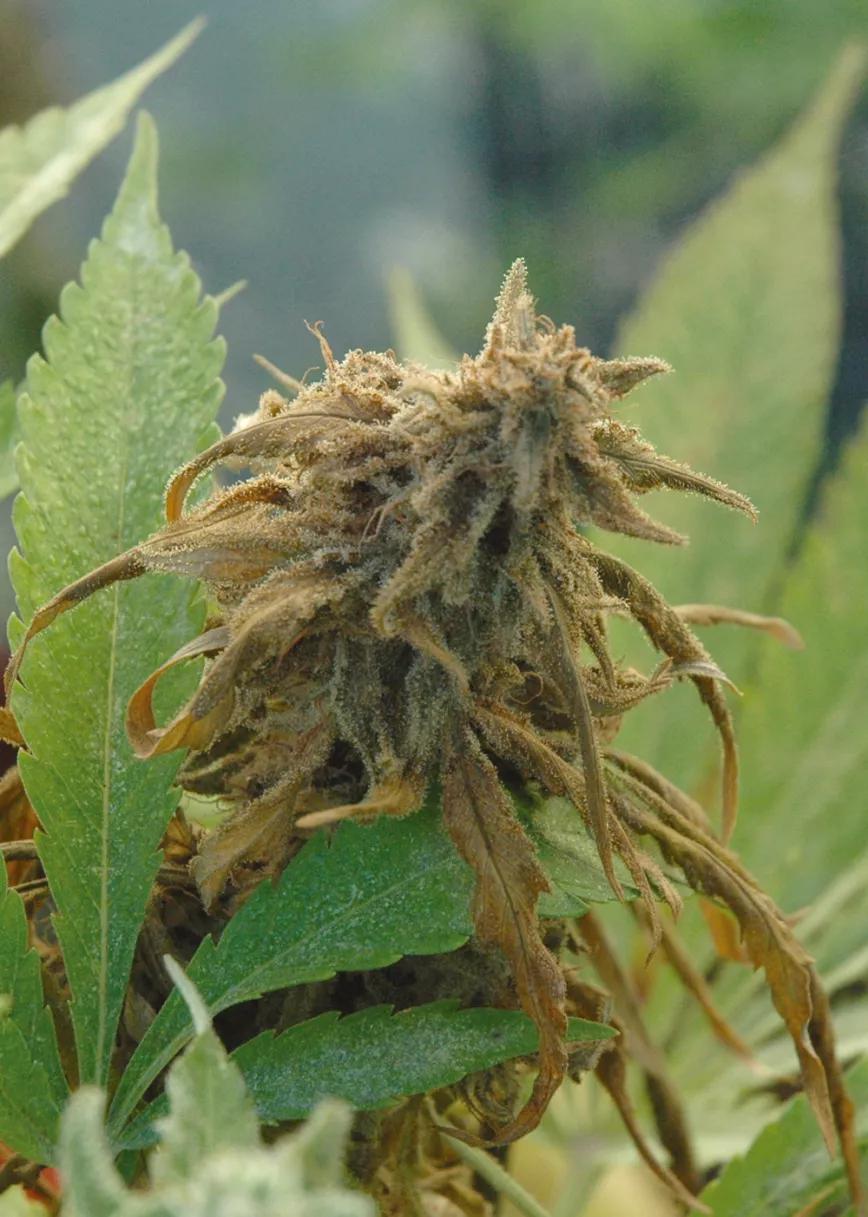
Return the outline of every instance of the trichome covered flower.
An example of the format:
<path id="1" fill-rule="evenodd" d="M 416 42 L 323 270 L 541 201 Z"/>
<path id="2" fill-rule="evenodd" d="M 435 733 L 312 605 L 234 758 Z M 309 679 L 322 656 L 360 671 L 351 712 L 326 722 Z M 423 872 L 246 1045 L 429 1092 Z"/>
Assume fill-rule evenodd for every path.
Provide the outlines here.
<path id="1" fill-rule="evenodd" d="M 852 1163 L 849 1109 L 834 1054 L 827 1005 L 810 963 L 781 915 L 720 841 L 699 806 L 650 768 L 611 746 L 622 714 L 678 679 L 692 680 L 718 728 L 723 752 L 723 841 L 735 820 L 738 763 L 721 673 L 689 626 L 691 614 L 670 607 L 647 581 L 583 531 L 588 526 L 670 544 L 682 539 L 641 511 L 636 498 L 654 487 L 696 492 L 753 515 L 744 497 L 656 452 L 611 412 L 621 398 L 667 365 L 654 358 L 601 360 L 576 344 L 574 330 L 536 316 L 521 261 L 506 277 L 481 353 L 444 372 L 399 362 L 392 353 L 353 352 L 337 363 L 324 340 L 325 376 L 289 400 L 267 392 L 254 419 L 181 469 L 168 489 L 166 526 L 152 538 L 63 591 L 35 617 L 27 637 L 99 587 L 149 571 L 173 571 L 206 581 L 220 618 L 152 675 L 130 702 L 130 738 L 143 758 L 182 747 L 190 750 L 179 780 L 188 790 L 221 795 L 234 811 L 204 845 L 193 866 L 205 900 L 213 903 L 253 865 L 257 876 L 284 863 L 302 833 L 348 816 L 410 815 L 433 788 L 440 791 L 444 826 L 476 874 L 474 917 L 479 943 L 500 949 L 510 963 L 518 1000 L 540 1030 L 540 1068 L 531 1099 L 499 1136 L 509 1140 L 533 1128 L 567 1068 L 565 977 L 542 939 L 535 904 L 549 884 L 514 807 L 510 788 L 528 784 L 570 800 L 592 834 L 614 893 L 622 894 L 613 858 L 621 858 L 659 933 L 658 898 L 677 910 L 680 899 L 660 864 L 637 843 L 647 837 L 691 885 L 734 911 L 752 962 L 765 966 L 773 998 L 793 1037 L 809 1094 L 828 1139 L 836 1125 Z M 210 657 L 196 694 L 165 727 L 154 722 L 151 697 L 158 676 L 180 661 L 203 655 Z M 661 654 L 661 665 L 646 677 L 614 661 L 607 642 L 606 620 L 613 612 L 635 619 Z M 200 475 L 220 462 L 241 463 L 251 475 L 185 512 L 187 494 Z"/>

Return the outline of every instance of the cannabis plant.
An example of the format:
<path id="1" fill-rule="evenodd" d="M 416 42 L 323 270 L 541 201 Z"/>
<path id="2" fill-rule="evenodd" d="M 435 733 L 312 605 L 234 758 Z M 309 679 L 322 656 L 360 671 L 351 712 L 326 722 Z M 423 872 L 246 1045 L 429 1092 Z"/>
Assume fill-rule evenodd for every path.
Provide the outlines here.
<path id="1" fill-rule="evenodd" d="M 625 536 L 649 551 L 686 540 L 639 505 L 653 490 L 704 497 L 756 519 L 748 498 L 648 442 L 624 415 L 641 383 L 670 370 L 657 356 L 599 358 L 537 310 L 522 260 L 507 273 L 479 352 L 440 370 L 391 352 L 352 351 L 339 360 L 316 325 L 323 374 L 302 384 L 284 373 L 229 435 L 214 439 L 222 345 L 211 337 L 224 297 L 208 300 L 156 214 L 156 131 L 144 116 L 120 196 L 75 285 L 66 289 L 17 401 L 19 494 L 12 570 L 18 601 L 2 728 L 22 750 L 1 791 L 17 839 L 5 849 L 12 871 L 1 909 L 0 989 L 8 990 L 0 1053 L 9 1082 L 0 1105 L 0 1133 L 27 1165 L 55 1162 L 60 1110 L 77 1086 L 58 1141 L 73 1211 L 138 1212 L 210 1211 L 228 1199 L 214 1180 L 238 1181 L 235 1213 L 307 1212 L 285 1181 L 298 1145 L 318 1145 L 324 1115 L 287 1150 L 263 1150 L 256 1121 L 285 1130 L 333 1095 L 354 1107 L 344 1183 L 317 1211 L 369 1212 L 368 1192 L 383 1213 L 490 1213 L 484 1180 L 504 1177 L 484 1148 L 508 1145 L 536 1128 L 565 1080 L 596 1074 L 649 1166 L 688 1207 L 702 1185 L 683 1106 L 637 1016 L 631 985 L 600 904 L 630 905 L 651 956 L 664 958 L 729 1049 L 748 1058 L 753 1050 L 721 1014 L 676 920 L 689 893 L 699 894 L 718 949 L 764 970 L 769 995 L 795 1049 L 802 1087 L 828 1150 L 840 1154 L 852 1198 L 860 1198 L 857 1132 L 824 987 L 793 925 L 729 846 L 738 807 L 738 753 L 725 673 L 695 631 L 722 622 L 798 640 L 787 622 L 747 608 L 693 602 L 674 606 L 617 548 Z M 719 818 L 623 740 L 633 717 L 653 710 L 690 684 L 719 736 Z M 180 49 L 184 36 L 153 61 L 66 114 L 11 134 L 11 159 L 21 145 L 52 164 L 52 132 L 88 131 L 88 156 L 154 73 Z M 644 1068 L 666 1165 L 645 1135 L 626 1078 L 631 1059 Z M 643 672 L 612 640 L 612 623 L 636 625 L 658 656 Z M 165 1144 L 151 1155 L 152 1193 L 127 1194 L 110 1161 L 117 1152 L 135 1180 L 161 1131 Z M 10 241 L 46 198 L 12 180 Z M 340 1136 L 329 1141 L 326 1182 L 339 1182 Z M 216 1135 L 212 1109 L 225 1102 L 237 1126 Z M 833 93 L 840 116 L 855 72 Z"/>

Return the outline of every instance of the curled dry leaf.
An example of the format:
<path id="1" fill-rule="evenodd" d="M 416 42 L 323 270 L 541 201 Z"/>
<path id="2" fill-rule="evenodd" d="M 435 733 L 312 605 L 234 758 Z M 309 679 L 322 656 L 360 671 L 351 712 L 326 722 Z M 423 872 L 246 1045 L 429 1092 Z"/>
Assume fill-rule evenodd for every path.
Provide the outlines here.
<path id="1" fill-rule="evenodd" d="M 500 1132 L 506 1141 L 533 1127 L 565 1069 L 563 983 L 557 962 L 543 944 L 535 909 L 546 880 L 513 811 L 506 787 L 517 778 L 570 800 L 591 832 L 612 889 L 619 895 L 618 858 L 641 893 L 654 942 L 662 938 L 657 898 L 677 912 L 681 901 L 665 872 L 638 842 L 649 837 L 693 887 L 735 912 L 751 959 L 766 969 L 772 995 L 797 1047 L 808 1091 L 827 1136 L 835 1126 L 850 1161 L 853 1138 L 827 1011 L 809 961 L 776 909 L 712 833 L 704 811 L 644 764 L 610 751 L 622 714 L 681 678 L 692 682 L 715 724 L 723 751 L 722 838 L 729 838 L 737 814 L 738 758 L 722 673 L 689 624 L 737 618 L 721 609 L 672 608 L 646 579 L 581 532 L 583 524 L 669 544 L 682 539 L 641 511 L 636 498 L 654 487 L 697 493 L 754 517 L 744 496 L 655 452 L 612 414 L 623 396 L 668 366 L 653 358 L 602 360 L 576 344 L 574 330 L 536 316 L 523 262 L 508 273 L 480 354 L 441 372 L 400 363 L 392 353 L 353 351 L 338 362 L 317 328 L 326 370 L 319 383 L 295 386 L 292 401 L 267 392 L 254 419 L 181 468 L 167 490 L 167 526 L 126 554 L 70 586 L 36 614 L 6 679 L 15 683 L 28 639 L 85 597 L 117 580 L 163 570 L 206 581 L 220 617 L 211 631 L 167 661 L 132 699 L 128 726 L 141 756 L 188 748 L 179 780 L 189 792 L 219 796 L 231 811 L 194 863 L 202 894 L 212 904 L 247 866 L 252 877 L 282 863 L 301 833 L 348 815 L 412 814 L 430 787 L 442 786 L 446 827 L 477 875 L 477 935 L 509 959 L 519 1001 L 540 1028 L 540 1072 L 531 1101 Z M 195 696 L 162 728 L 151 713 L 151 691 L 163 670 L 194 655 L 211 656 Z M 608 650 L 607 617 L 616 612 L 641 626 L 663 661 L 648 677 L 625 669 Z M 187 510 L 188 493 L 201 475 L 221 462 L 248 469 L 250 477 Z M 607 1082 L 628 1123 L 632 1120 L 615 1057 L 603 1058 Z"/>
<path id="2" fill-rule="evenodd" d="M 622 813 L 636 831 L 654 837 L 666 858 L 679 866 L 694 889 L 721 902 L 734 914 L 740 929 L 745 950 L 752 964 L 765 970 L 772 1000 L 790 1035 L 800 1064 L 804 1088 L 830 1152 L 834 1152 L 837 1133 L 854 1196 L 861 1195 L 853 1107 L 847 1096 L 834 1047 L 834 1033 L 829 1004 L 811 960 L 779 910 L 732 853 L 649 788 L 624 773 L 616 780 L 624 794 L 615 796 Z"/>
<path id="3" fill-rule="evenodd" d="M 4 849 L 1 865 L 5 862 L 9 884 L 13 886 L 35 877 L 39 872 L 34 864 L 36 860 L 35 847 L 32 841 L 33 833 L 38 823 L 35 813 L 22 784 L 17 765 L 11 765 L 0 779 L 0 843 L 14 842 L 25 848 L 16 850 Z"/>
<path id="4" fill-rule="evenodd" d="M 726 606 L 703 604 L 684 604 L 675 606 L 675 611 L 682 620 L 691 625 L 707 626 L 722 624 L 731 624 L 764 632 L 791 649 L 800 650 L 804 648 L 804 641 L 794 626 L 783 618 L 764 615 Z"/>
<path id="5" fill-rule="evenodd" d="M 543 944 L 535 907 L 540 894 L 550 887 L 535 855 L 534 847 L 515 816 L 513 806 L 473 732 L 466 731 L 458 737 L 444 764 L 443 793 L 443 822 L 461 854 L 477 873 L 473 910 L 476 932 L 482 944 L 500 949 L 510 963 L 522 1009 L 535 1021 L 540 1033 L 539 1070 L 529 1103 L 510 1125 L 499 1130 L 498 1141 L 513 1141 L 534 1128 L 567 1071 L 565 981 L 556 960 Z"/>

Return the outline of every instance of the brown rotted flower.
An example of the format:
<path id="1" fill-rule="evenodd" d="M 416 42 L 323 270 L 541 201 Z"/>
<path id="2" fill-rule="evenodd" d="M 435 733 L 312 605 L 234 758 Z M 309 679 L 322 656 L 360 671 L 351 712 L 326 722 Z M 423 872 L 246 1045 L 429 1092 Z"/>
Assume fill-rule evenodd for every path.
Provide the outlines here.
<path id="1" fill-rule="evenodd" d="M 590 829 L 612 889 L 622 895 L 612 858 L 622 858 L 659 937 L 658 893 L 677 911 L 679 898 L 656 862 L 637 848 L 636 837 L 649 836 L 692 885 L 735 912 L 750 959 L 766 968 L 773 998 L 794 1039 L 810 1096 L 828 1139 L 836 1124 L 849 1152 L 853 1148 L 825 1002 L 808 959 L 774 906 L 716 837 L 701 809 L 646 765 L 611 749 L 618 721 L 632 706 L 681 677 L 692 680 L 718 728 L 723 750 L 723 840 L 732 829 L 737 799 L 737 758 L 720 672 L 687 624 L 725 610 L 674 610 L 645 579 L 579 531 L 586 525 L 669 544 L 683 540 L 640 510 L 636 497 L 659 486 L 696 492 L 753 515 L 747 499 L 657 453 L 610 412 L 614 403 L 667 365 L 656 359 L 600 360 L 576 344 L 574 331 L 536 316 L 521 261 L 506 278 L 481 354 L 443 372 L 398 362 L 393 355 L 355 351 L 337 363 L 323 339 L 326 375 L 289 401 L 267 392 L 254 419 L 181 469 L 169 488 L 164 530 L 64 591 L 36 615 L 27 637 L 99 587 L 149 571 L 172 571 L 205 580 L 219 607 L 220 622 L 169 659 L 132 698 L 127 721 L 139 756 L 189 748 L 180 780 L 189 790 L 219 793 L 235 810 L 195 860 L 205 900 L 215 901 L 235 866 L 254 859 L 280 865 L 292 849 L 293 831 L 354 816 L 413 813 L 434 782 L 441 788 L 444 826 L 477 875 L 474 913 L 478 939 L 507 955 L 521 1004 L 540 1029 L 540 1069 L 532 1098 L 500 1136 L 509 1140 L 533 1128 L 567 1068 L 564 978 L 540 936 L 535 902 L 548 885 L 503 781 L 511 775 L 571 801 Z M 154 724 L 150 695 L 160 674 L 188 657 L 211 657 L 196 694 L 166 727 Z M 606 617 L 613 612 L 635 618 L 664 659 L 646 678 L 616 663 L 607 646 Z M 188 492 L 201 473 L 224 460 L 246 466 L 252 475 L 183 513 Z"/>

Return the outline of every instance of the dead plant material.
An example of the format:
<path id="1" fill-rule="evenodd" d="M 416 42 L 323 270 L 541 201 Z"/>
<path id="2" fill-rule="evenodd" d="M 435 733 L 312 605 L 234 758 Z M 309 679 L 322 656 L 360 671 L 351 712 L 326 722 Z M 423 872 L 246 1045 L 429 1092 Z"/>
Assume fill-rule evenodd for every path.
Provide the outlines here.
<path id="1" fill-rule="evenodd" d="M 37 859 L 33 834 L 38 824 L 36 815 L 23 787 L 17 765 L 11 765 L 0 778 L 0 841 L 3 845 L 3 856 L 7 869 L 8 884 L 14 886 L 35 878 L 41 873 Z"/>
<path id="2" fill-rule="evenodd" d="M 517 772 L 549 793 L 568 796 L 592 833 L 611 886 L 621 895 L 613 859 L 623 859 L 647 906 L 652 935 L 659 939 L 658 894 L 677 911 L 679 898 L 655 859 L 639 850 L 638 837 L 650 838 L 695 888 L 734 911 L 753 965 L 765 967 L 774 1000 L 796 1044 L 808 1093 L 828 1140 L 835 1126 L 852 1163 L 852 1125 L 834 1054 L 828 1013 L 809 960 L 776 908 L 711 831 L 703 811 L 640 763 L 604 755 L 624 712 L 680 679 L 693 682 L 717 729 L 723 754 L 723 841 L 735 822 L 739 765 L 723 675 L 690 627 L 689 620 L 759 622 L 721 609 L 673 609 L 647 580 L 579 529 L 589 526 L 671 545 L 683 539 L 642 511 L 638 497 L 656 487 L 696 493 L 755 518 L 745 497 L 657 452 L 612 414 L 620 398 L 668 366 L 653 357 L 606 361 L 577 346 L 573 329 L 537 316 L 520 260 L 507 275 L 481 353 L 444 372 L 400 363 L 392 353 L 351 352 L 339 363 L 316 327 L 326 367 L 320 383 L 295 385 L 291 402 L 270 390 L 254 419 L 194 459 L 174 477 L 167 494 L 167 525 L 150 539 L 65 589 L 37 613 L 6 677 L 13 686 L 28 641 L 60 614 L 104 586 L 151 571 L 169 571 L 207 582 L 221 619 L 160 668 L 131 701 L 128 732 L 141 757 L 188 748 L 180 782 L 191 790 L 216 794 L 236 810 L 203 852 L 196 870 L 207 902 L 252 858 L 258 879 L 289 856 L 276 842 L 335 818 L 411 813 L 436 782 L 443 789 L 444 823 L 477 875 L 475 911 L 479 939 L 501 950 L 510 961 L 518 1000 L 540 1029 L 539 1077 L 529 1104 L 500 1131 L 506 1140 L 533 1127 L 566 1070 L 564 981 L 536 926 L 536 902 L 547 883 L 513 811 L 501 778 Z M 155 724 L 150 695 L 162 670 L 197 654 L 211 657 L 195 695 L 165 727 Z M 612 611 L 636 620 L 662 658 L 648 678 L 626 669 L 608 652 L 605 620 Z M 250 477 L 185 512 L 186 497 L 198 478 L 220 462 L 248 468 Z M 628 1123 L 632 1120 L 616 1054 L 603 1054 L 601 1070 Z"/>

